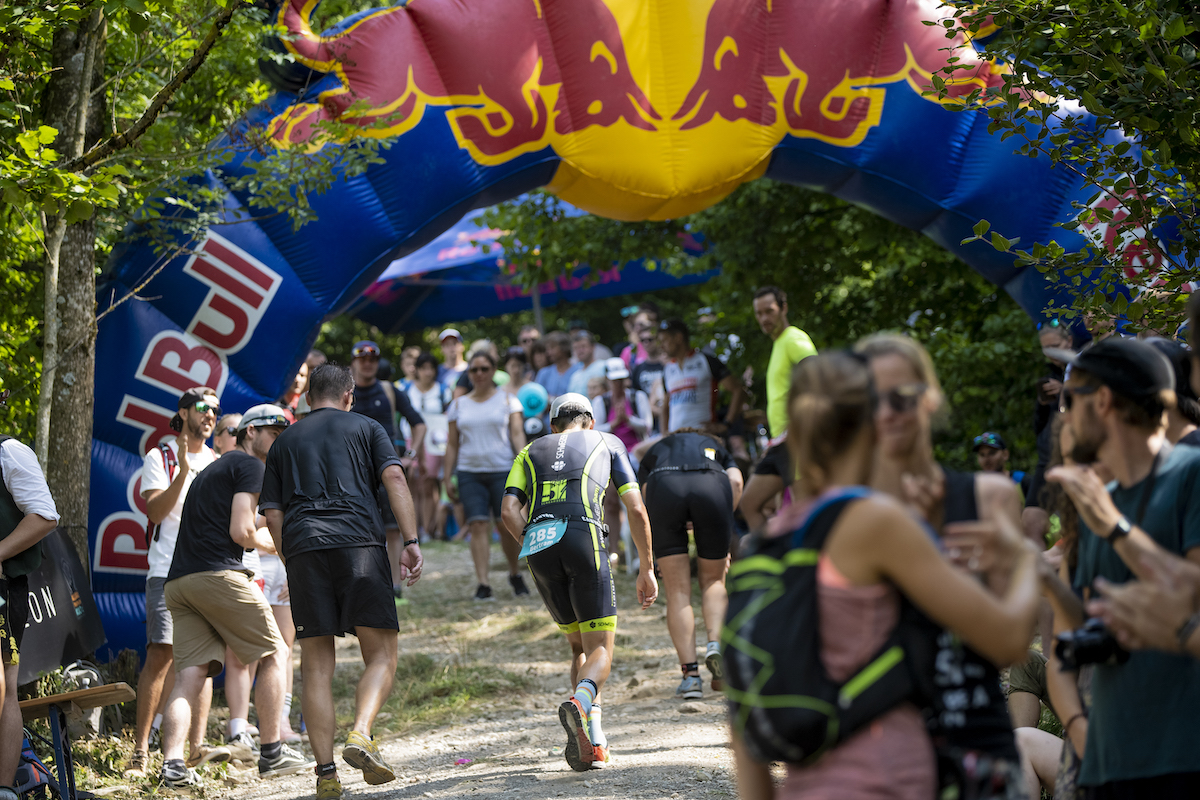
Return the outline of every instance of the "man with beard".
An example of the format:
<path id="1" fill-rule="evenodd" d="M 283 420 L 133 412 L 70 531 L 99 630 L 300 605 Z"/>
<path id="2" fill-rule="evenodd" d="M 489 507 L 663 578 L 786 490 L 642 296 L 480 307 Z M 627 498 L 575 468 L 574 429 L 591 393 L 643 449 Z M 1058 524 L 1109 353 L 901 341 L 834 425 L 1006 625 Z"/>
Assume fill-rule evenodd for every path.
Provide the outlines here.
<path id="1" fill-rule="evenodd" d="M 146 586 L 146 617 L 147 655 L 138 683 L 138 707 L 134 752 L 127 765 L 125 776 L 144 777 L 152 733 L 157 734 L 162 722 L 160 708 L 165 686 L 173 681 L 173 628 L 171 615 L 166 605 L 164 589 L 174 552 L 185 499 L 195 477 L 216 460 L 216 454 L 204 443 L 212 434 L 221 411 L 216 392 L 209 387 L 195 387 L 184 392 L 178 403 L 178 413 L 171 419 L 171 426 L 178 434 L 174 441 L 163 443 L 146 454 L 142 470 L 141 495 L 146 503 L 149 571 Z M 202 743 L 211 695 L 211 681 L 207 681 L 202 691 L 189 738 L 191 748 L 187 766 L 194 767 L 210 760 L 228 760 L 231 752 L 224 747 L 206 748 Z"/>
<path id="2" fill-rule="evenodd" d="M 809 336 L 803 331 L 789 324 L 787 317 L 788 306 L 785 293 L 776 286 L 763 286 L 754 293 L 753 310 L 761 329 L 773 342 L 766 375 L 768 423 L 772 440 L 776 440 L 786 432 L 788 418 L 787 399 L 794 365 L 805 358 L 816 354 L 816 350 Z"/>
<path id="3" fill-rule="evenodd" d="M 1175 378 L 1169 361 L 1151 345 L 1142 341 L 1110 337 L 1074 357 L 1060 394 L 1061 408 L 1074 436 L 1073 465 L 1056 467 L 1046 477 L 1061 484 L 1080 514 L 1080 527 L 1075 587 L 1079 590 L 1110 587 L 1150 576 L 1151 567 L 1170 554 L 1200 563 L 1200 449 L 1170 445 L 1164 434 L 1165 411 L 1175 406 Z M 1200 662 L 1179 654 L 1140 650 L 1123 663 L 1097 663 L 1092 680 L 1093 703 L 1088 718 L 1087 743 L 1079 782 L 1093 798 L 1137 797 L 1178 798 L 1200 796 L 1200 753 L 1194 746 L 1200 732 Z M 1108 489 L 1089 465 L 1100 463 L 1116 478 Z"/>

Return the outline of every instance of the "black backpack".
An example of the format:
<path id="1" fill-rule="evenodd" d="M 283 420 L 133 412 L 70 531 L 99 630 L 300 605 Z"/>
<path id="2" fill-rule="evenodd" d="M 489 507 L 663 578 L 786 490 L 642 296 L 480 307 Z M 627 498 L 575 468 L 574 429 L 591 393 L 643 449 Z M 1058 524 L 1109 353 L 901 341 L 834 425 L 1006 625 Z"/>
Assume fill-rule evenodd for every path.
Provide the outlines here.
<path id="1" fill-rule="evenodd" d="M 899 623 L 882 647 L 859 672 L 843 683 L 832 681 L 821 662 L 817 594 L 817 562 L 827 536 L 845 507 L 871 494 L 866 488 L 852 487 L 819 501 L 793 535 L 754 541 L 745 556 L 731 566 L 728 577 L 729 603 L 722 635 L 726 688 L 733 723 L 752 756 L 763 762 L 809 763 L 884 713 L 908 700 L 925 707 L 933 693 L 932 681 L 937 629 L 903 598 Z"/>

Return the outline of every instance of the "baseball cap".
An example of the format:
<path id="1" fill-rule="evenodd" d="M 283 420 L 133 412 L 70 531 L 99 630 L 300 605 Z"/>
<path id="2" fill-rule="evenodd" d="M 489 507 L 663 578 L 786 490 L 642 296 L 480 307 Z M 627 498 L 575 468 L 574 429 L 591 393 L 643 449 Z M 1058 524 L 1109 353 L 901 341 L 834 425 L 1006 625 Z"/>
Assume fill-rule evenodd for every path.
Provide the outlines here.
<path id="1" fill-rule="evenodd" d="M 194 387 L 185 391 L 178 402 L 178 409 L 182 410 L 193 407 L 199 403 L 206 403 L 206 398 L 216 398 L 216 392 L 211 387 Z M 172 430 L 182 430 L 182 415 L 176 412 L 171 421 Z M 218 404 L 213 404 L 212 409 L 216 417 L 221 417 L 221 410 Z"/>
<path id="2" fill-rule="evenodd" d="M 460 333 L 457 329 L 447 328 L 440 333 L 438 338 L 439 342 L 443 341 L 445 338 L 452 337 L 458 339 L 459 342 L 464 341 Z"/>
<path id="3" fill-rule="evenodd" d="M 1138 402 L 1156 399 L 1161 391 L 1175 389 L 1175 376 L 1170 361 L 1156 347 L 1141 340 L 1112 336 L 1081 352 L 1070 361 L 1072 369 L 1084 370 L 1116 393 Z"/>
<path id="4" fill-rule="evenodd" d="M 242 431 L 250 427 L 286 427 L 290 424 L 283 408 L 273 404 L 260 404 L 247 409 L 237 427 L 238 431 Z"/>
<path id="5" fill-rule="evenodd" d="M 535 382 L 530 381 L 520 387 L 517 393 L 517 398 L 523 408 L 523 413 L 526 418 L 540 416 L 547 408 L 549 397 L 545 388 Z"/>
<path id="6" fill-rule="evenodd" d="M 629 372 L 623 360 L 619 357 L 614 357 L 606 360 L 605 370 L 607 379 L 612 380 L 624 379 L 629 377 Z"/>
<path id="7" fill-rule="evenodd" d="M 973 441 L 973 451 L 977 451 L 981 446 L 986 446 L 1001 450 L 1007 449 L 1007 445 L 1004 440 L 999 434 L 992 432 L 986 432 L 976 437 Z"/>
<path id="8" fill-rule="evenodd" d="M 1178 395 L 1195 399 L 1197 396 L 1191 386 L 1192 351 L 1189 347 L 1176 341 L 1161 337 L 1154 337 L 1143 340 L 1154 347 L 1167 358 L 1172 367 L 1175 379 L 1174 389 Z"/>
<path id="9" fill-rule="evenodd" d="M 363 340 L 356 343 L 352 349 L 352 357 L 357 358 L 365 356 L 379 356 L 381 351 L 378 344 L 369 340 Z"/>
<path id="10" fill-rule="evenodd" d="M 680 333 L 686 338 L 690 336 L 690 331 L 686 323 L 679 319 L 669 319 L 660 323 L 659 329 L 663 332 L 675 332 Z"/>
<path id="11" fill-rule="evenodd" d="M 585 413 L 589 415 L 593 415 L 593 406 L 586 396 L 577 393 L 569 392 L 555 398 L 551 406 L 550 417 L 552 421 L 565 414 Z"/>

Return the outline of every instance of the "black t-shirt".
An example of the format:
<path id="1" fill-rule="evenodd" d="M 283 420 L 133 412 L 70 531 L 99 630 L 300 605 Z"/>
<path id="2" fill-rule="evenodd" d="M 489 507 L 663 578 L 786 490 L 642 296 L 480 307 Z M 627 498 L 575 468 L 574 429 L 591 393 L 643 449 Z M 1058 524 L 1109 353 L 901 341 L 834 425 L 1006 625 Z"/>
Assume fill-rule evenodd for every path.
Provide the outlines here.
<path id="1" fill-rule="evenodd" d="M 234 495 L 240 493 L 258 494 L 263 486 L 264 466 L 258 459 L 238 449 L 227 453 L 197 475 L 189 489 L 182 510 L 178 537 L 167 581 L 195 573 L 222 570 L 244 570 L 243 557 L 245 549 L 234 541 L 229 533 Z"/>
<path id="2" fill-rule="evenodd" d="M 364 416 L 321 407 L 280 434 L 268 455 L 260 503 L 262 510 L 278 509 L 283 511 L 283 554 L 285 558 L 308 551 L 354 546 L 386 546 L 384 527 L 377 500 L 382 473 L 389 465 L 401 465 L 382 425 Z"/>
<path id="3" fill-rule="evenodd" d="M 718 440 L 704 434 L 692 432 L 670 434 L 651 447 L 642 460 L 638 472 L 638 481 L 644 484 L 654 473 L 664 471 L 721 471 L 737 467 L 736 461 Z"/>
<path id="4" fill-rule="evenodd" d="M 633 386 L 646 393 L 649 397 L 655 385 L 660 383 L 664 367 L 662 362 L 646 360 L 633 367 L 630 378 Z"/>
<path id="5" fill-rule="evenodd" d="M 396 440 L 396 429 L 387 390 L 381 381 L 376 381 L 368 387 L 355 386 L 353 411 L 376 421 L 382 425 L 391 442 Z M 406 392 L 396 391 L 392 386 L 392 394 L 395 398 L 396 410 L 408 421 L 410 426 L 424 424 L 424 419 L 414 408 Z"/>
<path id="6" fill-rule="evenodd" d="M 786 485 L 792 482 L 790 474 L 790 458 L 786 441 L 782 441 L 768 448 L 768 449 L 754 469 L 754 474 L 773 475 L 781 478 Z"/>

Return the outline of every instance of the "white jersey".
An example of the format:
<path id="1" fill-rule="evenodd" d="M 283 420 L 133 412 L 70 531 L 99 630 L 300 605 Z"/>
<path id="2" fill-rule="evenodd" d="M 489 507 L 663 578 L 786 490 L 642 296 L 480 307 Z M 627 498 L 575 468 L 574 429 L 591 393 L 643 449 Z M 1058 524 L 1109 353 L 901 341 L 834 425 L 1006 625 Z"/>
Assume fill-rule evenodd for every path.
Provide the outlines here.
<path id="1" fill-rule="evenodd" d="M 730 372 L 719 360 L 700 351 L 694 351 L 682 360 L 669 359 L 663 369 L 663 380 L 669 404 L 669 432 L 686 427 L 700 427 L 715 420 L 719 384 Z"/>
<path id="2" fill-rule="evenodd" d="M 204 444 L 200 452 L 188 455 L 188 475 L 185 479 L 184 487 L 175 505 L 162 521 L 157 535 L 151 543 L 148 555 L 149 569 L 148 578 L 166 578 L 170 568 L 178 535 L 182 509 L 188 492 L 196 475 L 216 460 L 215 452 Z M 144 456 L 141 480 L 141 490 L 143 494 L 151 490 L 165 490 L 171 485 L 164 463 L 163 453 L 158 446 Z M 177 442 L 171 441 L 167 445 L 177 457 Z"/>

